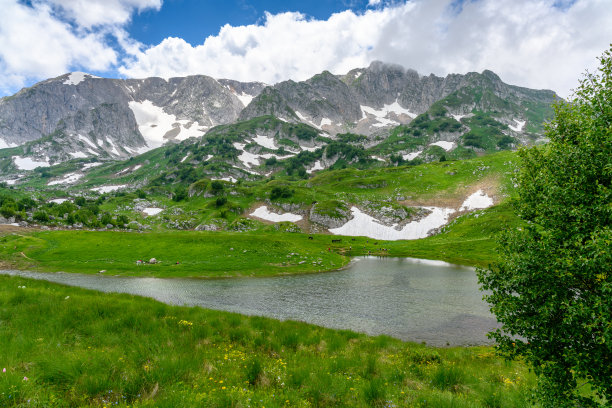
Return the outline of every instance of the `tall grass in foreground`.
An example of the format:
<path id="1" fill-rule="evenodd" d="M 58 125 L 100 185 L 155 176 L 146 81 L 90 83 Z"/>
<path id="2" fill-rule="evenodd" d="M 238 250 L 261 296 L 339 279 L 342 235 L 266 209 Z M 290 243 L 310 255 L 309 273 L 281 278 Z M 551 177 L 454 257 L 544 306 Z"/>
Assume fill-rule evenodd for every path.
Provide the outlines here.
<path id="1" fill-rule="evenodd" d="M 168 407 L 319 407 L 336 406 L 377 407 L 528 407 L 525 399 L 534 380 L 525 367 L 517 363 L 507 363 L 494 356 L 492 349 L 487 347 L 435 349 L 382 336 L 372 337 L 348 331 L 330 330 L 306 324 L 192 308 L 170 306 L 148 299 L 125 295 L 105 294 L 38 281 L 0 276 L 0 407 L 143 406 Z"/>

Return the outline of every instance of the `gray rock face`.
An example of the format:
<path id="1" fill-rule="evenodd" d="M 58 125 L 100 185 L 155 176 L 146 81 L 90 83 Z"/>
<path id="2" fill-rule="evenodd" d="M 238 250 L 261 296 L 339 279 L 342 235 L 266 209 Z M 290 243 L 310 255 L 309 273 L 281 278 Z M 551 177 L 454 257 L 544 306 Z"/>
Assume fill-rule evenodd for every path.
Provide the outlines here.
<path id="1" fill-rule="evenodd" d="M 481 74 L 473 72 L 464 75 L 452 74 L 442 78 L 434 75 L 420 76 L 415 70 L 407 70 L 400 66 L 374 62 L 367 68 L 353 70 L 343 76 L 336 76 L 326 72 L 317 75 L 304 82 L 285 81 L 264 89 L 240 115 L 243 120 L 266 114 L 270 114 L 290 120 L 305 122 L 333 134 L 349 131 L 374 136 L 382 129 L 408 123 L 416 116 L 425 112 L 436 102 L 456 92 L 479 89 L 484 96 L 476 102 L 458 99 L 451 113 L 462 114 L 469 113 L 474 109 L 487 110 L 494 109 L 503 111 L 504 105 L 500 100 L 520 104 L 525 102 L 552 103 L 556 97 L 554 92 L 527 89 L 506 84 L 493 72 L 485 71 Z"/>
<path id="2" fill-rule="evenodd" d="M 354 69 L 344 75 L 334 75 L 326 71 L 302 82 L 286 81 L 270 86 L 256 82 L 242 82 L 199 75 L 171 79 L 154 78 L 121 80 L 100 78 L 80 73 L 67 74 L 41 82 L 14 95 L 0 99 L 0 147 L 20 146 L 3 159 L 2 168 L 18 168 L 10 163 L 18 155 L 43 163 L 54 164 L 75 158 L 124 159 L 170 142 L 201 136 L 213 128 L 219 134 L 219 125 L 236 124 L 237 128 L 225 133 L 244 139 L 233 138 L 230 142 L 245 144 L 236 154 L 272 154 L 254 141 L 256 135 L 273 138 L 277 144 L 284 139 L 286 151 L 294 153 L 318 147 L 326 142 L 315 141 L 317 132 L 332 135 L 347 132 L 359 133 L 369 136 L 362 144 L 366 147 L 377 145 L 388 137 L 391 129 L 401 124 L 408 124 L 418 115 L 434 109 L 439 105 L 445 107 L 442 116 L 464 117 L 477 111 L 495 112 L 495 120 L 507 126 L 506 134 L 522 144 L 535 136 L 526 134 L 526 129 L 536 133 L 532 124 L 542 122 L 542 107 L 550 105 L 556 98 L 554 92 L 527 89 L 506 84 L 493 72 L 452 74 L 442 78 L 434 75 L 424 76 L 400 66 L 375 62 L 366 68 Z M 239 125 L 237 121 L 247 121 L 270 114 L 286 125 L 306 124 L 315 129 L 315 137 L 301 138 L 302 131 L 287 129 L 277 123 L 264 129 L 257 125 Z M 469 129 L 463 120 L 463 129 L 452 134 L 441 131 L 431 137 L 429 143 L 442 140 L 456 142 Z M 251 164 L 234 159 L 235 165 L 249 171 Z M 421 150 L 427 146 L 411 146 Z"/>
<path id="3" fill-rule="evenodd" d="M 0 145 L 14 146 L 36 141 L 50 134 L 56 143 L 52 145 L 41 143 L 27 149 L 31 157 L 49 157 L 52 163 L 73 158 L 70 153 L 80 152 L 87 157 L 96 156 L 102 158 L 126 158 L 155 146 L 142 133 L 157 127 L 160 132 L 164 131 L 162 143 L 171 139 L 203 134 L 214 125 L 234 122 L 246 104 L 264 88 L 264 83 L 244 83 L 228 80 L 218 81 L 211 77 L 200 75 L 166 80 L 161 78 L 133 79 L 124 80 L 100 78 L 80 73 L 71 73 L 41 82 L 14 95 L 0 99 Z"/>
<path id="4" fill-rule="evenodd" d="M 320 211 L 318 204 L 314 204 L 311 208 L 309 216 L 310 221 L 324 226 L 328 229 L 336 228 L 340 227 L 348 222 L 352 217 L 350 210 L 341 208 L 336 208 L 336 212 L 335 216 L 330 216 L 330 215 Z"/>

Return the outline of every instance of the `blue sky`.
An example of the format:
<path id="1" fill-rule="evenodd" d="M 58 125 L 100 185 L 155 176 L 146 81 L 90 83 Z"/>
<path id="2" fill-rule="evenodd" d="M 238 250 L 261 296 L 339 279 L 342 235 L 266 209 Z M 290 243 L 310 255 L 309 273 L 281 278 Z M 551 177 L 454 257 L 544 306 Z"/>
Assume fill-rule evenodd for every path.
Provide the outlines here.
<path id="1" fill-rule="evenodd" d="M 567 97 L 583 72 L 597 67 L 596 57 L 609 47 L 612 36 L 612 8 L 609 0 L 344 0 L 299 1 L 245 0 L 209 1 L 181 0 L 0 0 L 0 96 L 12 94 L 39 81 L 73 71 L 82 71 L 113 78 L 169 77 L 202 74 L 245 81 L 254 80 L 271 84 L 287 79 L 304 80 L 326 69 L 340 75 L 353 68 L 364 67 L 376 60 L 398 64 L 424 74 L 444 75 L 491 69 L 508 83 L 535 88 L 552 89 Z"/>
<path id="2" fill-rule="evenodd" d="M 266 12 L 276 14 L 289 11 L 303 13 L 310 17 L 321 20 L 328 19 L 332 14 L 349 9 L 356 11 L 365 11 L 368 7 L 368 0 L 341 1 L 329 0 L 309 1 L 287 0 L 263 1 L 241 0 L 215 1 L 181 0 L 165 0 L 162 7 L 159 11 L 149 9 L 135 15 L 127 28 L 133 38 L 147 44 L 157 44 L 167 37 L 178 36 L 193 45 L 200 44 L 206 37 L 217 34 L 223 25 L 228 24 L 235 26 L 254 24 L 264 18 Z"/>

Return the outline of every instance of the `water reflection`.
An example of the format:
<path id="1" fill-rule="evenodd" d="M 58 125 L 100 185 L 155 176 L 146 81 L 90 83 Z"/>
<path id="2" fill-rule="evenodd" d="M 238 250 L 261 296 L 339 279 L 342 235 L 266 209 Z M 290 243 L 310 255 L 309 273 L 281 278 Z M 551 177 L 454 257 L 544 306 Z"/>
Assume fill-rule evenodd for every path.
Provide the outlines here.
<path id="1" fill-rule="evenodd" d="M 496 326 L 496 322 L 483 301 L 473 269 L 439 262 L 397 258 L 369 258 L 360 259 L 345 270 L 331 273 L 251 279 L 247 278 L 214 280 L 135 278 L 60 273 L 50 274 L 16 271 L 3 271 L 5 273 L 40 279 L 107 292 L 116 292 L 147 296 L 169 304 L 187 305 L 276 318 L 298 320 L 332 328 L 349 329 L 374 335 L 385 334 L 405 340 L 424 342 L 434 345 L 468 345 L 489 343 L 485 333 Z"/>

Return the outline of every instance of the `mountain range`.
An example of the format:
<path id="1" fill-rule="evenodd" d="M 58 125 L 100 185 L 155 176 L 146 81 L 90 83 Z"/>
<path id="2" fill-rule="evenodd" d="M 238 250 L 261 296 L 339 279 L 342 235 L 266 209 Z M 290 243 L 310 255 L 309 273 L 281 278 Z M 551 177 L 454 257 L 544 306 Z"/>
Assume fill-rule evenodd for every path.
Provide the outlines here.
<path id="1" fill-rule="evenodd" d="M 4 176 L 74 160 L 83 162 L 125 160 L 157 148 L 170 149 L 177 144 L 189 146 L 192 164 L 219 161 L 215 169 L 219 177 L 253 177 L 273 173 L 276 162 L 289 162 L 285 166 L 310 173 L 340 163 L 344 166 L 366 161 L 394 163 L 416 160 L 431 161 L 442 157 L 461 158 L 535 142 L 543 137 L 543 123 L 552 113 L 551 105 L 559 98 L 553 91 L 529 89 L 506 84 L 493 72 L 424 76 L 396 65 L 375 62 L 366 68 L 354 69 L 344 75 L 335 75 L 325 71 L 303 82 L 289 80 L 272 85 L 255 82 L 243 82 L 200 75 L 177 78 L 111 79 L 75 72 L 43 81 L 0 100 L 0 170 Z"/>

